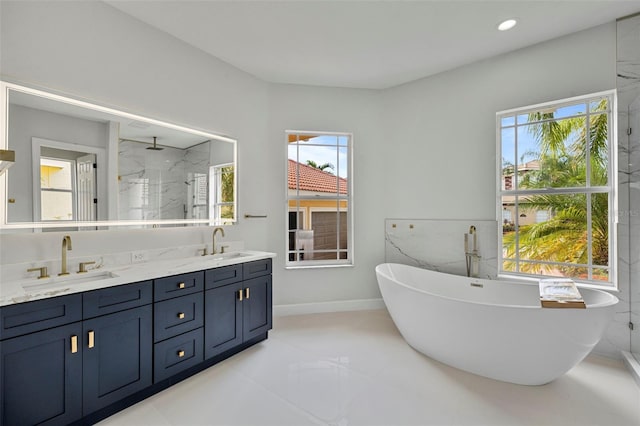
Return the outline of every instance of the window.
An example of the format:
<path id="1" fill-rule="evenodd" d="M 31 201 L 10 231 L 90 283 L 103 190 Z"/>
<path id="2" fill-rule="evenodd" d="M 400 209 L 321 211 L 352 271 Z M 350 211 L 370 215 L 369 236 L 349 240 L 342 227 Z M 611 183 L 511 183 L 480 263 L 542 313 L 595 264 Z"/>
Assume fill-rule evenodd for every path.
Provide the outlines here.
<path id="1" fill-rule="evenodd" d="M 614 92 L 611 91 L 497 113 L 497 138 L 501 161 L 498 167 L 498 205 L 500 233 L 499 270 L 501 274 L 541 277 L 567 277 L 583 283 L 610 287 L 615 285 L 616 243 L 615 239 L 616 183 L 615 165 L 616 147 L 613 131 Z M 505 225 L 504 210 L 513 212 L 513 224 Z"/>
<path id="2" fill-rule="evenodd" d="M 235 176 L 233 164 L 225 164 L 210 167 L 210 175 L 213 183 L 210 187 L 212 191 L 211 195 L 212 205 L 210 210 L 210 219 L 218 218 L 215 220 L 221 224 L 233 221 L 234 217 L 234 176 Z M 201 199 L 206 192 L 206 181 L 203 176 L 195 176 L 196 190 L 194 197 Z"/>
<path id="3" fill-rule="evenodd" d="M 76 201 L 74 196 L 75 188 L 75 162 L 71 160 L 58 159 L 41 157 L 40 160 L 41 220 L 49 221 L 66 220 L 70 221 L 76 219 L 74 214 Z"/>
<path id="4" fill-rule="evenodd" d="M 288 147 L 287 178 L 287 255 L 286 266 L 291 267 L 351 265 L 353 261 L 353 241 L 352 184 L 349 178 L 352 173 L 351 164 L 352 135 L 345 133 L 287 131 L 286 135 Z"/>

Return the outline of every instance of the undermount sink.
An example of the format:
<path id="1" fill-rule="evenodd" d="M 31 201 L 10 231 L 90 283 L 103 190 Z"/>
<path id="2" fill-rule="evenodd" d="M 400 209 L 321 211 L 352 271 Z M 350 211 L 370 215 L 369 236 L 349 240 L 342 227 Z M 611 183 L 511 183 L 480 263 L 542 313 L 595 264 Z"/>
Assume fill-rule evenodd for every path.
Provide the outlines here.
<path id="1" fill-rule="evenodd" d="M 28 292 L 33 291 L 37 291 L 51 289 L 55 289 L 69 285 L 76 285 L 89 282 L 93 282 L 117 277 L 118 275 L 108 271 L 102 271 L 94 273 L 78 274 L 76 273 L 64 276 L 56 276 L 44 279 L 31 280 L 28 282 L 22 284 L 23 289 Z"/>
<path id="2" fill-rule="evenodd" d="M 238 252 L 230 252 L 226 253 L 221 253 L 213 255 L 209 258 L 213 259 L 224 260 L 250 256 L 251 254 L 252 253 Z"/>

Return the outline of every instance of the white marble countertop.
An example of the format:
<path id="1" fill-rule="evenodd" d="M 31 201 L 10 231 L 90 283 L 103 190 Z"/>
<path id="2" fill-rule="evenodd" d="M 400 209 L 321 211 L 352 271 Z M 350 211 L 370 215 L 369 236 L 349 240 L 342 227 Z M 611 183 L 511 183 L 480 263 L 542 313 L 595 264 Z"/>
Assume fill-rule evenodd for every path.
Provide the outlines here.
<path id="1" fill-rule="evenodd" d="M 217 255 L 189 257 L 168 260 L 166 259 L 106 268 L 97 268 L 85 273 L 73 273 L 63 277 L 53 276 L 43 279 L 34 278 L 4 282 L 0 283 L 0 306 L 5 306 L 13 304 L 71 294 L 175 275 L 275 257 L 275 253 L 256 251 L 244 250 Z"/>

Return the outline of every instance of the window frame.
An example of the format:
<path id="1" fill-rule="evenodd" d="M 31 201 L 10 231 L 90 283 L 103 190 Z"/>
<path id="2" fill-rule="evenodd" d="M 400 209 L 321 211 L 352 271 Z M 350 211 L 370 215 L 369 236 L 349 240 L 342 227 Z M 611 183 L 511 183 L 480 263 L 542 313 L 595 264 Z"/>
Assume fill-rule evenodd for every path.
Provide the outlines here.
<path id="1" fill-rule="evenodd" d="M 285 155 L 285 227 L 285 269 L 325 268 L 342 267 L 354 267 L 354 236 L 353 173 L 353 154 L 354 138 L 353 133 L 347 132 L 292 130 L 285 130 L 285 146 L 287 147 Z M 347 196 L 341 196 L 338 190 L 335 194 L 323 195 L 315 195 L 301 194 L 299 188 L 295 196 L 290 195 L 288 186 L 289 148 L 291 143 L 289 139 L 290 135 L 347 137 L 346 149 L 347 155 L 346 165 L 347 169 Z M 311 207 L 307 218 L 306 211 L 290 207 L 290 200 L 299 201 L 311 199 L 318 200 L 337 200 L 336 214 L 344 211 L 340 204 L 343 200 L 346 201 L 347 225 L 347 259 L 315 260 L 289 260 L 290 254 L 298 252 L 289 250 L 289 213 L 302 211 L 306 222 L 311 223 Z M 335 250 L 336 254 L 344 251 L 339 246 Z M 338 220 L 338 231 L 340 221 Z"/>
<path id="2" fill-rule="evenodd" d="M 222 188 L 223 179 L 222 178 L 224 169 L 229 167 L 233 168 L 234 182 L 232 190 L 234 191 L 234 200 L 236 196 L 235 165 L 232 161 L 231 163 L 223 163 L 210 166 L 209 171 L 209 200 L 210 200 L 208 209 L 209 219 L 213 224 L 226 224 L 234 222 L 232 218 L 222 218 L 222 211 L 223 207 L 234 206 L 235 201 L 226 202 L 222 200 L 223 191 Z M 236 212 L 234 212 L 234 217 L 236 216 Z"/>
<path id="3" fill-rule="evenodd" d="M 39 186 L 40 190 L 39 217 L 40 221 L 53 221 L 58 223 L 63 222 L 72 222 L 76 220 L 77 214 L 77 168 L 77 162 L 73 159 L 59 158 L 40 155 L 40 170 L 39 174 L 40 178 Z M 62 193 L 71 195 L 71 211 L 72 217 L 64 219 L 42 219 L 42 211 L 45 206 L 42 200 L 43 193 Z M 69 165 L 70 182 L 69 183 L 70 188 L 68 189 L 49 187 L 42 187 L 42 174 L 43 160 L 48 161 L 54 161 L 66 163 Z"/>
<path id="4" fill-rule="evenodd" d="M 516 200 L 518 196 L 545 194 L 566 194 L 570 195 L 583 194 L 588 197 L 594 194 L 608 194 L 608 266 L 609 276 L 607 281 L 592 280 L 575 277 L 570 277 L 580 286 L 597 288 L 609 290 L 618 290 L 618 238 L 617 233 L 618 217 L 617 212 L 619 187 L 618 182 L 618 151 L 617 128 L 617 98 L 615 89 L 599 92 L 553 101 L 496 112 L 496 216 L 498 224 L 497 241 L 498 277 L 531 280 L 552 277 L 548 275 L 509 271 L 504 271 L 503 229 L 504 221 L 502 215 L 503 207 L 503 197 L 511 195 Z M 532 189 L 520 189 L 514 182 L 511 190 L 506 190 L 503 182 L 502 129 L 509 126 L 502 126 L 502 118 L 526 114 L 552 108 L 557 109 L 582 103 L 589 105 L 590 102 L 602 98 L 608 98 L 608 124 L 607 129 L 608 151 L 607 178 L 608 186 L 592 186 L 585 183 L 585 187 L 559 187 Z M 516 202 L 514 220 L 515 232 L 518 232 L 518 205 Z M 517 139 L 518 123 L 514 123 L 516 138 L 515 158 L 518 162 Z M 590 258 L 585 267 L 590 271 L 597 267 Z M 587 221 L 587 229 L 593 230 L 589 213 Z M 514 258 L 518 263 L 521 259 L 517 250 Z M 588 236 L 589 246 L 591 241 L 591 230 Z M 566 117 L 554 118 L 556 122 Z M 591 169 L 587 168 L 587 175 Z"/>

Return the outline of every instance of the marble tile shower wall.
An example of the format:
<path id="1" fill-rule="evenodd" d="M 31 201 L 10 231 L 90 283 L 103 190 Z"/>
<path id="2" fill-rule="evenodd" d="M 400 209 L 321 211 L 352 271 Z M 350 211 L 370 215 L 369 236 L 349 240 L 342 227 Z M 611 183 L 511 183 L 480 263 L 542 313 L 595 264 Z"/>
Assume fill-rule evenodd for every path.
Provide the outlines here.
<path id="1" fill-rule="evenodd" d="M 620 278 L 620 297 L 627 310 L 623 319 L 630 320 L 636 325 L 635 330 L 631 331 L 630 348 L 632 352 L 640 353 L 640 290 L 640 14 L 617 22 L 617 67 L 618 119 L 620 206 L 619 213 L 619 233 L 620 239 L 619 262 L 621 271 Z M 625 327 L 624 333 L 620 330 L 620 341 L 626 343 L 624 350 L 629 350 L 629 329 Z M 632 128 L 631 135 L 627 134 L 628 128 Z"/>
<path id="2" fill-rule="evenodd" d="M 166 147 L 161 151 L 147 150 L 146 145 L 128 141 L 122 141 L 119 146 L 119 202 L 118 211 L 120 219 L 141 220 L 166 219 L 181 219 L 193 216 L 191 199 L 193 190 L 191 185 L 194 173 L 208 173 L 209 153 L 208 144 L 203 144 L 187 149 L 181 149 Z"/>

